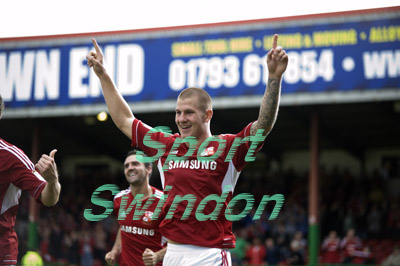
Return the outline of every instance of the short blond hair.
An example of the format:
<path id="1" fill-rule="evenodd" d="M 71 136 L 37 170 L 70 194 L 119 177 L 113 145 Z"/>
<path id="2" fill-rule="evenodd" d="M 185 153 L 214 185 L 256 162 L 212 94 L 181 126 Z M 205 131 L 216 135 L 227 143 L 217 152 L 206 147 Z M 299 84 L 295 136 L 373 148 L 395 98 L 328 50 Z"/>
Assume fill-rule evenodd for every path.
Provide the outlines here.
<path id="1" fill-rule="evenodd" d="M 204 89 L 196 87 L 190 87 L 185 89 L 179 94 L 178 99 L 179 101 L 179 99 L 183 100 L 195 96 L 198 98 L 198 108 L 201 110 L 205 112 L 208 110 L 212 110 L 212 100 L 210 96 Z"/>

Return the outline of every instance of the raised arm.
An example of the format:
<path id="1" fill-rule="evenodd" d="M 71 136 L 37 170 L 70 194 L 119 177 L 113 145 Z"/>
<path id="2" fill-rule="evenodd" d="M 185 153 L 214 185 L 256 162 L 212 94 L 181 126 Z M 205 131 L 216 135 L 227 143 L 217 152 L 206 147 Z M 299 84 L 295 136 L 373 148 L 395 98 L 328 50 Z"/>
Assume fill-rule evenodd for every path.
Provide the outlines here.
<path id="1" fill-rule="evenodd" d="M 49 207 L 54 205 L 58 202 L 61 189 L 61 186 L 58 180 L 58 175 L 57 168 L 54 157 L 57 150 L 55 149 L 50 152 L 49 156 L 44 153 L 36 165 L 37 170 L 38 169 L 42 176 L 47 182 L 47 183 L 41 193 L 39 199 L 44 205 Z"/>
<path id="2" fill-rule="evenodd" d="M 268 78 L 267 86 L 261 102 L 258 119 L 252 126 L 251 131 L 251 135 L 255 135 L 258 129 L 263 129 L 263 135 L 267 135 L 272 129 L 276 120 L 279 106 L 281 90 L 281 84 L 282 76 L 287 67 L 288 61 L 288 56 L 281 46 L 277 46 L 278 40 L 278 36 L 279 35 L 275 34 L 273 40 L 272 49 L 268 52 L 267 57 L 267 64 L 269 73 Z"/>
<path id="3" fill-rule="evenodd" d="M 108 109 L 113 120 L 116 126 L 127 136 L 131 139 L 132 137 L 132 133 L 131 129 L 134 118 L 134 116 L 129 106 L 120 93 L 117 88 L 114 82 L 108 74 L 104 66 L 104 61 L 103 63 L 104 56 L 102 52 L 95 39 L 91 39 L 95 48 L 95 53 L 93 50 L 87 57 L 89 67 L 92 67 L 95 73 L 98 77 L 100 81 L 102 87 L 103 93 Z"/>

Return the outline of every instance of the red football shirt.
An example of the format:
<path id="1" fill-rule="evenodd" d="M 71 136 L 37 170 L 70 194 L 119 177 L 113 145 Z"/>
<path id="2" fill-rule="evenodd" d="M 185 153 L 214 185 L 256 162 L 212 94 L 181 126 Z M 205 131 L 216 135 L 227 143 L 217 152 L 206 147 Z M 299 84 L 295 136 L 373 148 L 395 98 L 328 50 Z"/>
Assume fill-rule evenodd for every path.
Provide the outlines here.
<path id="1" fill-rule="evenodd" d="M 162 237 L 159 231 L 159 225 L 162 219 L 152 220 L 151 217 L 155 210 L 160 199 L 163 195 L 163 192 L 153 187 L 152 187 L 154 198 L 153 202 L 148 207 L 144 213 L 140 216 L 138 220 L 133 220 L 134 213 L 137 205 L 134 205 L 132 209 L 127 214 L 126 212 L 134 199 L 130 188 L 122 191 L 115 196 L 114 201 L 114 211 L 117 217 L 118 217 L 120 211 L 121 201 L 124 196 L 127 197 L 127 203 L 125 207 L 126 211 L 121 213 L 123 220 L 119 220 L 122 246 L 121 254 L 119 260 L 119 266 L 126 266 L 130 265 L 133 266 L 144 265 L 142 255 L 145 249 L 148 248 L 155 252 L 160 250 L 166 242 L 166 239 Z M 141 200 L 141 209 L 144 207 L 148 199 Z M 161 262 L 156 265 L 162 265 L 162 262 Z"/>
<path id="2" fill-rule="evenodd" d="M 161 132 L 149 132 L 150 128 L 139 120 L 135 119 L 132 126 L 132 146 L 138 147 L 150 156 L 154 156 L 158 151 L 154 145 L 165 146 L 165 151 L 157 162 L 164 190 L 168 186 L 172 186 L 171 191 L 163 191 L 168 195 L 164 208 L 164 215 L 166 215 L 177 195 L 183 196 L 190 195 L 186 198 L 194 198 L 193 208 L 189 216 L 182 219 L 189 201 L 183 201 L 177 205 L 172 218 L 167 217 L 159 224 L 162 235 L 173 241 L 186 244 L 216 248 L 235 248 L 235 238 L 232 232 L 232 222 L 226 219 L 225 214 L 226 207 L 232 198 L 232 194 L 238 178 L 246 163 L 245 159 L 250 147 L 250 141 L 245 141 L 236 147 L 236 151 L 232 154 L 231 147 L 236 145 L 242 139 L 250 136 L 251 123 L 236 135 L 230 134 L 224 134 L 214 137 L 226 144 L 218 158 L 212 161 L 202 162 L 198 159 L 198 154 L 205 157 L 212 156 L 218 151 L 219 141 L 211 141 L 201 151 L 195 150 L 191 156 L 183 160 L 166 162 L 169 155 L 184 156 L 189 148 L 184 142 L 171 152 L 173 146 L 176 140 L 183 140 L 179 134 L 165 134 Z M 226 185 L 231 187 L 221 210 L 215 220 L 211 219 L 199 222 L 195 214 L 200 202 L 206 197 L 213 194 L 220 196 L 223 192 Z M 206 215 L 213 213 L 216 206 L 216 201 L 209 201 L 201 212 Z M 148 131 L 154 147 L 149 147 L 148 141 L 143 141 L 145 136 Z M 262 146 L 263 141 L 257 145 L 255 151 L 259 150 Z M 225 162 L 230 151 L 231 159 Z M 161 170 L 165 164 L 166 171 Z"/>
<path id="3" fill-rule="evenodd" d="M 352 238 L 344 237 L 340 243 L 340 247 L 343 251 L 344 258 L 345 257 L 352 256 L 351 254 L 355 251 L 361 248 L 361 240 L 356 236 Z"/>
<path id="4" fill-rule="evenodd" d="M 339 238 L 333 238 L 335 239 L 330 238 L 326 238 L 323 242 L 322 247 L 323 254 L 322 258 L 322 262 L 325 263 L 333 263 L 337 264 L 341 262 L 340 250 L 339 246 L 340 242 Z"/>
<path id="5" fill-rule="evenodd" d="M 256 265 L 265 265 L 264 263 L 264 259 L 266 255 L 266 249 L 262 244 L 260 245 L 251 245 L 247 251 L 246 253 L 246 257 L 248 260 L 248 264 L 251 265 L 255 266 Z"/>
<path id="6" fill-rule="evenodd" d="M 21 190 L 26 190 L 37 200 L 45 186 L 46 182 L 40 174 L 35 169 L 34 165 L 24 153 L 24 152 L 15 146 L 8 143 L 2 139 L 0 139 L 0 203 L 1 207 L 0 216 L 0 265 L 15 264 L 17 263 L 18 250 L 18 244 L 17 235 L 14 228 Z"/>

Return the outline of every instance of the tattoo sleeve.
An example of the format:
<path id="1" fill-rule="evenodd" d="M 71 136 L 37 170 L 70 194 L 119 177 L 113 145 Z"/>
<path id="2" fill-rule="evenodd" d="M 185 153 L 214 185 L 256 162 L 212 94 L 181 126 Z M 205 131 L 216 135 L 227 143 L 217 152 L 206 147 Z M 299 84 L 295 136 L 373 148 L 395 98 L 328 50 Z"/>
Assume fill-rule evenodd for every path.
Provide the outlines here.
<path id="1" fill-rule="evenodd" d="M 272 129 L 276 120 L 277 115 L 279 106 L 280 99 L 281 85 L 281 79 L 271 78 L 268 81 L 267 88 L 263 96 L 260 108 L 258 119 L 252 126 L 251 131 L 251 135 L 255 135 L 258 129 L 264 129 L 264 135 L 267 135 Z"/>

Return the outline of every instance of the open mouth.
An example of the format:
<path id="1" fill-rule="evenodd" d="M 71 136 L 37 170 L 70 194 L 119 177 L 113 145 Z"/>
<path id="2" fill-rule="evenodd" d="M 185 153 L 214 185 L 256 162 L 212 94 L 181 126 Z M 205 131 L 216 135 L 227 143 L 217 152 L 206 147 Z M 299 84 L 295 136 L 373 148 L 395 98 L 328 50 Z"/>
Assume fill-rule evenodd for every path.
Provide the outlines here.
<path id="1" fill-rule="evenodd" d="M 135 172 L 129 172 L 128 175 L 129 177 L 133 177 L 137 175 L 137 173 Z"/>
<path id="2" fill-rule="evenodd" d="M 183 132 L 187 131 L 192 127 L 190 126 L 181 126 L 182 131 L 185 131 Z"/>

